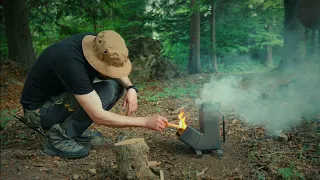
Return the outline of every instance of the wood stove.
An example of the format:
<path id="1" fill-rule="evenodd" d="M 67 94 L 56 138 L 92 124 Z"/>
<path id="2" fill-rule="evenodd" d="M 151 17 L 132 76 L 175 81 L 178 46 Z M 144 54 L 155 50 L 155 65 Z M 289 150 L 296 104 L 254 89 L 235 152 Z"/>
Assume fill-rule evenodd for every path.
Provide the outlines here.
<path id="1" fill-rule="evenodd" d="M 221 103 L 214 103 L 208 102 L 210 103 L 205 103 L 201 104 L 199 115 L 199 120 L 200 130 L 198 130 L 193 127 L 189 125 L 184 129 L 179 129 L 176 134 L 182 142 L 183 142 L 196 152 L 197 157 L 202 157 L 202 153 L 213 153 L 215 150 L 220 158 L 223 154 L 223 152 L 221 149 L 220 121 L 222 120 L 223 141 L 225 141 L 225 126 L 224 117 L 221 112 Z"/>

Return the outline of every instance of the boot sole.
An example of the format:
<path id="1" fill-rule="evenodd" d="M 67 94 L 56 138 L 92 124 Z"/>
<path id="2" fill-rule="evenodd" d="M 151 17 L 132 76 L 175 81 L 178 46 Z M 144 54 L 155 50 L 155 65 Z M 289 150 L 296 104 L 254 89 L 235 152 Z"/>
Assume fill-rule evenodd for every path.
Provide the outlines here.
<path id="1" fill-rule="evenodd" d="M 58 156 L 63 158 L 72 159 L 82 158 L 89 155 L 90 150 L 89 148 L 85 148 L 85 149 L 81 151 L 83 152 L 74 153 L 70 154 L 72 153 L 67 153 L 59 150 L 52 147 L 50 147 L 46 146 L 42 151 L 41 149 L 41 153 L 45 154 L 43 155 L 52 156 Z"/>

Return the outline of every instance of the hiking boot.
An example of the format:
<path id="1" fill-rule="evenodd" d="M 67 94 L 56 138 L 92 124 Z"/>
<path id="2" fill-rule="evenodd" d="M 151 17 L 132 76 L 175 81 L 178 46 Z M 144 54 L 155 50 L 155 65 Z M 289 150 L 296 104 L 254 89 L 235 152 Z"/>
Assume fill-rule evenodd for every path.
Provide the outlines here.
<path id="1" fill-rule="evenodd" d="M 90 142 L 93 138 L 97 137 L 101 137 L 103 135 L 100 132 L 96 131 L 92 131 L 88 129 L 86 129 L 80 136 L 76 138 L 76 141 L 79 142 Z"/>
<path id="2" fill-rule="evenodd" d="M 65 130 L 61 128 L 60 124 L 55 124 L 49 129 L 48 134 L 48 142 L 42 152 L 47 155 L 54 156 L 59 156 L 65 158 L 80 158 L 88 155 L 90 151 L 90 148 L 77 143 L 74 139 L 70 139 L 65 132 Z"/>

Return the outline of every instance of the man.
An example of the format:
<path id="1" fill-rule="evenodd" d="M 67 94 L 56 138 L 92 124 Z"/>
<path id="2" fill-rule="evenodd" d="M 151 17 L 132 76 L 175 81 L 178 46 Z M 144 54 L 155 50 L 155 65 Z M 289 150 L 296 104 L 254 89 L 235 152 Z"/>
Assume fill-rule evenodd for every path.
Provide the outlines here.
<path id="1" fill-rule="evenodd" d="M 128 50 L 124 40 L 117 32 L 110 30 L 100 32 L 97 36 L 90 34 L 78 34 L 67 38 L 50 46 L 42 52 L 32 67 L 26 79 L 20 101 L 22 105 L 24 112 L 23 122 L 32 128 L 37 128 L 48 130 L 47 135 L 48 140 L 42 152 L 48 155 L 55 156 L 60 156 L 66 158 L 77 158 L 89 155 L 90 148 L 79 143 L 79 142 L 88 141 L 93 137 L 102 135 L 96 132 L 92 132 L 87 129 L 93 122 L 99 125 L 121 128 L 124 127 L 142 127 L 153 130 L 161 131 L 166 127 L 167 119 L 159 115 L 155 115 L 146 117 L 129 117 L 137 108 L 137 94 L 138 90 L 131 82 L 128 77 L 132 67 L 130 60 L 128 58 Z M 123 108 L 128 107 L 127 116 L 118 115 L 109 111 L 124 93 L 124 88 L 126 91 L 123 104 Z M 103 81 L 95 82 L 98 79 L 104 79 Z"/>

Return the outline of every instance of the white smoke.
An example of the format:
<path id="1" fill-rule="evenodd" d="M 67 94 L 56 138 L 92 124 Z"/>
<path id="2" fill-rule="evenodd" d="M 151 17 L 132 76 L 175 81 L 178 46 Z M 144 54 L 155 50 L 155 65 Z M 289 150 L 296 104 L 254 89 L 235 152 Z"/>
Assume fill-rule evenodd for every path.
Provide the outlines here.
<path id="1" fill-rule="evenodd" d="M 248 87 L 245 87 L 244 78 L 237 76 L 226 76 L 220 79 L 213 77 L 210 82 L 204 85 L 200 98 L 195 102 L 198 104 L 205 102 L 221 102 L 223 110 L 232 110 L 239 116 L 243 117 L 244 121 L 251 124 L 260 124 L 266 127 L 270 133 L 278 132 L 289 128 L 293 125 L 301 122 L 301 117 L 316 112 L 320 112 L 320 77 L 320 70 L 319 66 L 316 67 L 308 66 L 300 69 L 300 73 L 294 73 L 284 78 L 281 75 L 272 77 L 268 76 L 256 78 L 252 78 L 249 82 Z M 264 96 L 263 93 L 269 93 L 269 96 Z M 279 78 L 283 78 L 285 80 L 277 79 Z"/>

